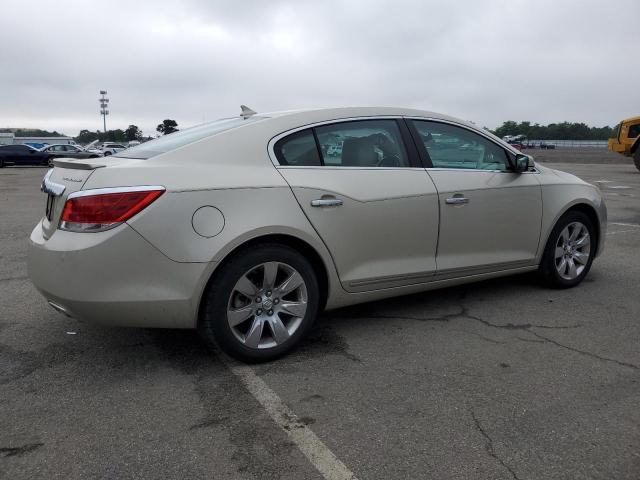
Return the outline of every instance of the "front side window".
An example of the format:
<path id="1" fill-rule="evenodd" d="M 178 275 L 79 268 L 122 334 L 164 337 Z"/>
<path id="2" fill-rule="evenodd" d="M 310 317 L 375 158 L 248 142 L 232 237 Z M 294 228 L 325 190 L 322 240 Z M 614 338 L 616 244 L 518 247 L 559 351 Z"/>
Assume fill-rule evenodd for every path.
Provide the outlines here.
<path id="1" fill-rule="evenodd" d="M 506 151 L 496 144 L 482 136 L 464 128 L 452 125 L 427 121 L 414 120 L 413 122 L 420 140 L 424 146 L 430 158 L 434 168 L 451 168 L 506 171 L 510 168 Z"/>
<path id="2" fill-rule="evenodd" d="M 393 120 L 376 120 L 350 121 L 316 127 L 315 131 L 325 166 L 350 167 L 410 167 L 407 153 L 405 149 L 397 122 Z"/>
<path id="3" fill-rule="evenodd" d="M 628 130 L 628 138 L 634 138 L 639 136 L 640 134 L 640 124 L 634 124 L 636 125 L 631 125 Z"/>

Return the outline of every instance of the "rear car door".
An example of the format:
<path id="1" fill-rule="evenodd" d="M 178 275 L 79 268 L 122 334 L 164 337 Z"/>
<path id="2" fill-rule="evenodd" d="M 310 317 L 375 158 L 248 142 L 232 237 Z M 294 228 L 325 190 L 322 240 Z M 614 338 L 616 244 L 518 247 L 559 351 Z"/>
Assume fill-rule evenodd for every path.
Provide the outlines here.
<path id="1" fill-rule="evenodd" d="M 344 288 L 350 292 L 362 291 L 421 283 L 432 278 L 436 268 L 435 260 L 438 222 L 438 197 L 434 184 L 419 163 L 417 152 L 404 122 L 391 118 L 376 118 L 332 122 L 301 129 L 280 135 L 269 143 L 277 168 L 290 185 L 297 200 L 309 220 L 330 251 Z"/>
<path id="2" fill-rule="evenodd" d="M 542 213 L 541 187 L 536 172 L 516 173 L 512 171 L 509 155 L 513 155 L 492 139 L 464 126 L 445 122 L 418 120 L 409 120 L 412 133 L 428 167 L 427 171 L 438 189 L 440 209 L 440 230 L 437 256 L 438 278 L 447 278 L 529 266 L 534 263 L 540 240 Z"/>

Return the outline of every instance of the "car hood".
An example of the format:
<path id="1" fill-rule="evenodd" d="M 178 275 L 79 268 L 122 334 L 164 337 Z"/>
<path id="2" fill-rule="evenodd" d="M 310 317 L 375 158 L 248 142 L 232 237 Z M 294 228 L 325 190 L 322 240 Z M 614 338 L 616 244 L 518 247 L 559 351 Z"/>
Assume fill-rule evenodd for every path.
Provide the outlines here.
<path id="1" fill-rule="evenodd" d="M 589 183 L 572 174 L 563 171 L 550 168 L 536 163 L 536 169 L 542 174 L 546 176 L 552 176 L 557 178 L 553 183 L 566 183 L 575 184 L 590 185 Z"/>

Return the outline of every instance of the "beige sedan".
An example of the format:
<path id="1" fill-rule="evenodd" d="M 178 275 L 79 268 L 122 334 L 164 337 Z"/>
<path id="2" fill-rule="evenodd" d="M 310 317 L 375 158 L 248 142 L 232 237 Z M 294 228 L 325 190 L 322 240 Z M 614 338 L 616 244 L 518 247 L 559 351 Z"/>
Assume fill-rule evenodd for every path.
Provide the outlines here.
<path id="1" fill-rule="evenodd" d="M 47 209 L 30 238 L 29 271 L 34 284 L 55 309 L 70 316 L 111 325 L 198 329 L 206 339 L 242 361 L 267 361 L 290 351 L 310 328 L 319 311 L 468 282 L 536 270 L 550 287 L 571 287 L 581 283 L 604 244 L 607 212 L 599 190 L 572 175 L 534 164 L 532 159 L 474 124 L 430 112 L 395 108 L 343 108 L 260 114 L 244 109 L 242 114 L 168 135 L 105 158 L 82 160 L 58 159 L 43 181 Z"/>

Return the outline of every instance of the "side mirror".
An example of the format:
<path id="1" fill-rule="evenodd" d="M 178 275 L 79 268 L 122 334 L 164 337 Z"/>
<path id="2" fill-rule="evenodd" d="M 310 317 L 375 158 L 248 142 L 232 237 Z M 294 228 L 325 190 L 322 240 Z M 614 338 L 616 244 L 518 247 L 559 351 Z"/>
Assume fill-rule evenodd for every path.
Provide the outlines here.
<path id="1" fill-rule="evenodd" d="M 528 171 L 535 167 L 534 161 L 532 157 L 524 154 L 517 154 L 515 160 L 514 170 L 516 173 L 520 173 Z"/>

